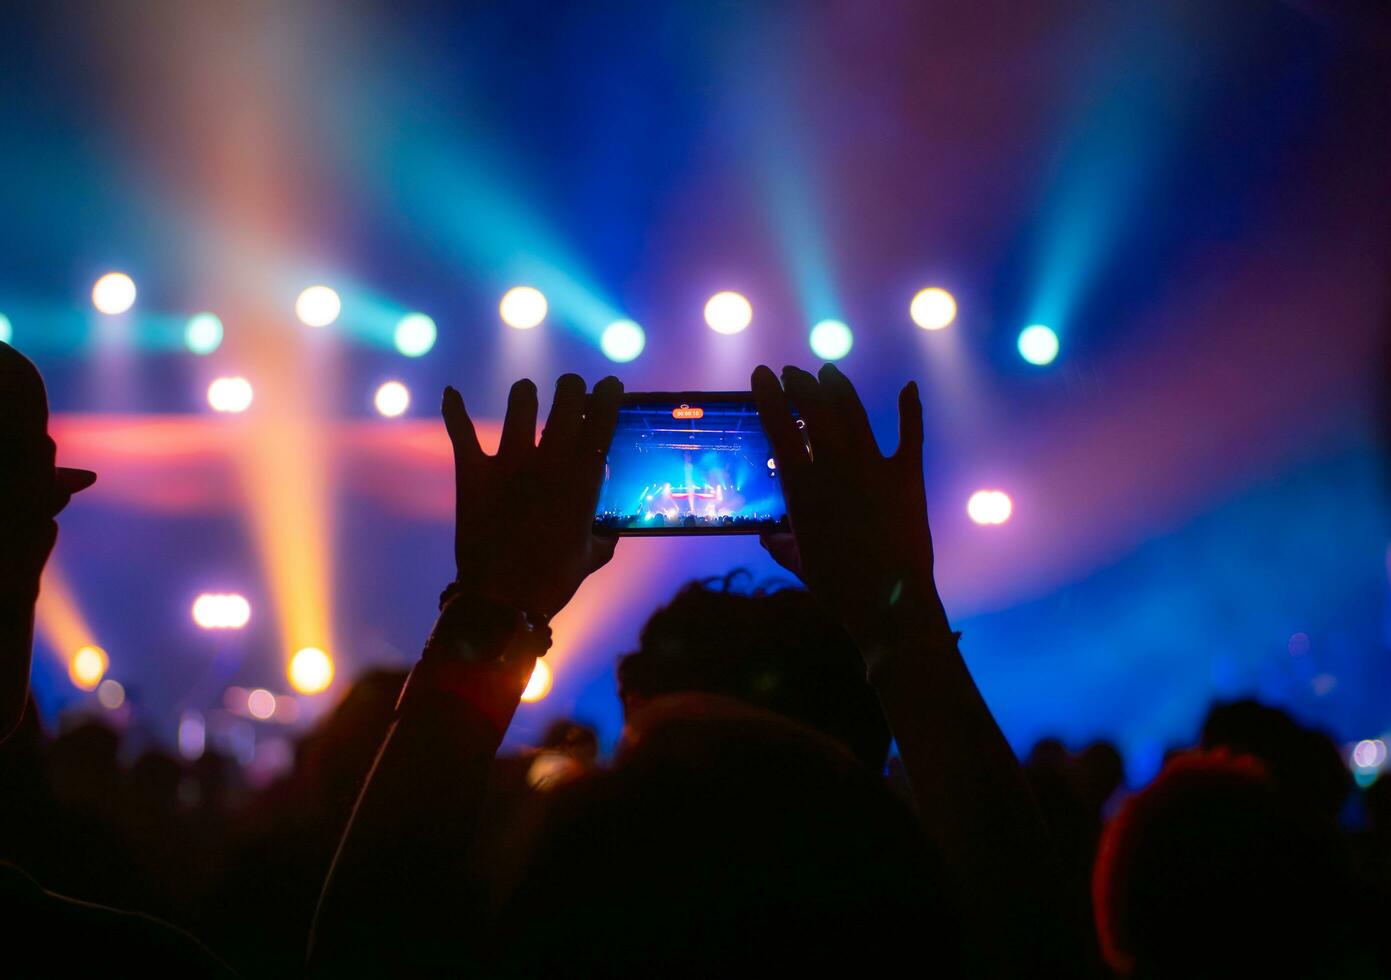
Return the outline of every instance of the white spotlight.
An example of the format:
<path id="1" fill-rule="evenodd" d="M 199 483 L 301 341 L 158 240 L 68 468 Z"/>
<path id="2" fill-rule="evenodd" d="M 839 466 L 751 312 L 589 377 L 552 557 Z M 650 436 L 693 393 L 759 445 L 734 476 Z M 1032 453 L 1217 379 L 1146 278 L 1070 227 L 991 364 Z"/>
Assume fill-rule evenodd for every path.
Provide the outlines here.
<path id="1" fill-rule="evenodd" d="M 242 377 L 223 377 L 212 381 L 207 392 L 207 399 L 210 406 L 215 411 L 234 414 L 244 412 L 252 403 L 254 395 L 250 382 Z"/>
<path id="2" fill-rule="evenodd" d="M 128 275 L 118 272 L 111 272 L 100 277 L 94 285 L 92 292 L 92 300 L 96 309 L 103 314 L 116 315 L 126 312 L 133 306 L 136 298 L 136 285 Z"/>
<path id="3" fill-rule="evenodd" d="M 437 327 L 433 319 L 423 313 L 412 313 L 403 317 L 396 326 L 394 332 L 394 343 L 400 353 L 409 357 L 420 357 L 429 351 L 437 340 Z"/>
<path id="4" fill-rule="evenodd" d="M 724 291 L 714 294 L 707 302 L 704 309 L 704 317 L 707 324 L 712 330 L 722 334 L 736 334 L 747 328 L 751 323 L 753 312 L 749 300 L 737 292 Z"/>
<path id="5" fill-rule="evenodd" d="M 853 345 L 853 332 L 843 321 L 828 319 L 817 323 L 811 330 L 809 340 L 811 348 L 818 358 L 828 361 L 839 360 L 847 355 Z"/>
<path id="6" fill-rule="evenodd" d="M 518 286 L 506 291 L 499 305 L 500 316 L 507 325 L 516 329 L 530 329 L 539 325 L 546 317 L 548 310 L 548 303 L 545 296 L 536 288 L 529 286 Z"/>
<path id="7" fill-rule="evenodd" d="M 645 347 L 645 332 L 638 324 L 630 320 L 620 320 L 608 325 L 604 330 L 600 339 L 600 345 L 603 352 L 610 360 L 621 363 L 629 362 L 637 358 Z"/>
<path id="8" fill-rule="evenodd" d="M 1049 326 L 1038 324 L 1027 326 L 1020 334 L 1017 343 L 1020 355 L 1029 363 L 1039 366 L 1046 366 L 1056 359 L 1060 347 L 1058 335 Z"/>
<path id="9" fill-rule="evenodd" d="M 332 324 L 341 314 L 341 299 L 333 289 L 322 285 L 316 285 L 307 288 L 300 293 L 295 304 L 296 315 L 306 326 L 321 327 Z"/>
<path id="10" fill-rule="evenodd" d="M 940 330 L 952 324 L 957 312 L 957 305 L 952 295 L 945 290 L 937 287 L 931 287 L 922 290 L 915 295 L 910 305 L 910 315 L 915 324 L 926 330 Z"/>
<path id="11" fill-rule="evenodd" d="M 967 503 L 967 510 L 971 520 L 980 525 L 999 525 L 1008 521 L 1012 513 L 1012 502 L 1010 497 L 1002 491 L 994 490 L 981 490 L 972 494 Z"/>
<path id="12" fill-rule="evenodd" d="M 376 391 L 374 398 L 374 405 L 379 414 L 388 418 L 400 417 L 408 408 L 410 401 L 410 395 L 408 390 L 402 383 L 395 381 L 390 381 L 381 385 Z"/>

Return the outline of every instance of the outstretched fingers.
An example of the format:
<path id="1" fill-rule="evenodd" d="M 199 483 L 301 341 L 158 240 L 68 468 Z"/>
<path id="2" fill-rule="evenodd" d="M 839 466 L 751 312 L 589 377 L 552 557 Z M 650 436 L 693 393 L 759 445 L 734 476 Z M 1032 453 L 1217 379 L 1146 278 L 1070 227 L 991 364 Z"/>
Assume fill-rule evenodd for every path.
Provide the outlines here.
<path id="1" fill-rule="evenodd" d="M 880 455 L 866 411 L 855 389 L 846 375 L 833 364 L 825 363 L 818 373 L 822 395 L 826 404 L 835 414 L 840 436 L 844 440 L 845 448 L 855 456 L 876 458 Z"/>
<path id="2" fill-rule="evenodd" d="M 917 383 L 910 381 L 900 392 L 898 401 L 899 419 L 899 445 L 893 457 L 911 470 L 920 472 L 922 467 L 924 434 L 923 408 Z"/>
<path id="3" fill-rule="evenodd" d="M 581 451 L 585 458 L 586 489 L 591 491 L 596 501 L 598 492 L 603 479 L 607 454 L 613 440 L 624 390 L 622 382 L 614 376 L 608 376 L 597 383 L 585 402 L 583 425 L 580 441 Z"/>
<path id="4" fill-rule="evenodd" d="M 751 386 L 759 416 L 779 468 L 786 474 L 798 474 L 809 461 L 805 444 L 792 416 L 785 392 L 777 377 L 770 368 L 761 365 L 752 373 Z"/>
<path id="5" fill-rule="evenodd" d="M 540 451 L 545 458 L 572 459 L 577 447 L 577 441 L 584 424 L 584 414 L 586 398 L 586 384 L 578 374 L 568 373 L 561 376 L 557 381 L 551 409 L 541 436 Z"/>
<path id="6" fill-rule="evenodd" d="M 467 411 L 461 394 L 451 386 L 447 386 L 444 391 L 441 409 L 447 433 L 452 445 L 456 463 L 472 462 L 485 456 L 478 439 L 475 427 Z"/>
<path id="7" fill-rule="evenodd" d="M 500 459 L 520 463 L 535 447 L 535 438 L 538 407 L 537 390 L 535 385 L 530 379 L 523 379 L 514 383 L 510 391 L 497 455 Z"/>

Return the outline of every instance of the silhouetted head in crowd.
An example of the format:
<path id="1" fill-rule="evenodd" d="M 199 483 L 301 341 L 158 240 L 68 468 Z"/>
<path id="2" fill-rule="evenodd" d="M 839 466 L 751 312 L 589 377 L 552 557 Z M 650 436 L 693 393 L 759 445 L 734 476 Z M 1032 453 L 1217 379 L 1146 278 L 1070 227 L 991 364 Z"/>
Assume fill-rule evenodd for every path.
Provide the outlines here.
<path id="1" fill-rule="evenodd" d="M 22 717 L 27 696 L 30 661 L 30 626 L 38 578 L 56 539 L 56 517 L 74 494 L 95 481 L 95 473 L 55 466 L 56 446 L 47 433 L 48 409 L 44 384 L 35 366 L 10 345 L 0 341 L 0 625 L 0 674 L 0 740 L 10 735 Z M 22 629 L 13 625 L 22 620 Z"/>
<path id="2" fill-rule="evenodd" d="M 639 651 L 621 659 L 618 666 L 619 692 L 628 718 L 656 696 L 686 692 L 703 692 L 731 697 L 793 719 L 839 741 L 865 764 L 877 771 L 883 768 L 891 737 L 875 695 L 866 680 L 863 658 L 844 628 L 802 588 L 742 591 L 737 587 L 748 573 L 736 572 L 725 578 L 690 583 L 648 620 L 641 634 Z"/>
<path id="3" fill-rule="evenodd" d="M 308 785 L 321 802 L 331 805 L 350 806 L 369 770 L 394 715 L 397 701 L 407 676 L 405 671 L 381 669 L 366 672 L 357 679 L 339 704 L 297 746 L 297 770 L 308 779 Z"/>
<path id="4" fill-rule="evenodd" d="M 598 755 L 598 738 L 595 729 L 588 725 L 573 721 L 561 719 L 549 724 L 538 746 L 542 750 L 562 752 L 588 765 L 596 762 Z"/>
<path id="5" fill-rule="evenodd" d="M 1097 928 L 1106 959 L 1122 976 L 1156 978 L 1343 976 L 1320 971 L 1326 964 L 1345 963 L 1357 956 L 1352 877 L 1334 823 L 1278 789 L 1259 760 L 1220 753 L 1195 753 L 1175 758 L 1149 787 L 1129 800 L 1103 833 L 1092 882 Z"/>
<path id="6" fill-rule="evenodd" d="M 527 872 L 504 917 L 502 972 L 523 976 L 797 976 L 853 964 L 861 975 L 887 974 L 901 952 L 902 936 L 939 968 L 931 976 L 952 976 L 956 967 L 956 930 L 937 890 L 941 877 L 914 819 L 878 777 L 827 737 L 777 715 L 722 697 L 694 693 L 655 700 L 635 716 L 614 767 L 555 789 Z"/>
<path id="7" fill-rule="evenodd" d="M 1234 754 L 1249 755 L 1261 760 L 1276 786 L 1331 816 L 1337 816 L 1351 788 L 1351 779 L 1336 743 L 1328 735 L 1301 726 L 1285 711 L 1249 699 L 1212 706 L 1202 727 L 1201 746 L 1205 749 L 1225 748 Z"/>

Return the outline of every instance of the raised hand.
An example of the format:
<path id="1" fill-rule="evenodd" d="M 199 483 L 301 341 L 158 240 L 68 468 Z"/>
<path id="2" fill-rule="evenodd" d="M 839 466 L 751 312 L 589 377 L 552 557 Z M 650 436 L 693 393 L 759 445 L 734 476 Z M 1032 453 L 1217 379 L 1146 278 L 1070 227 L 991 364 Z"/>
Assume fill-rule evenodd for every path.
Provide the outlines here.
<path id="1" fill-rule="evenodd" d="M 557 382 L 552 408 L 538 446 L 535 435 L 538 407 L 536 386 L 529 380 L 518 381 L 511 390 L 497 454 L 484 454 L 460 394 L 452 386 L 445 390 L 442 411 L 454 452 L 456 488 L 455 552 L 458 583 L 534 616 L 551 617 L 565 605 L 585 578 L 611 559 L 617 538 L 594 536 L 592 522 L 624 386 L 613 376 L 601 380 L 589 395 L 581 377 L 566 373 Z"/>
<path id="2" fill-rule="evenodd" d="M 899 447 L 887 458 L 878 449 L 864 407 L 849 380 L 834 366 L 826 363 L 817 376 L 791 366 L 784 369 L 781 382 L 767 366 L 759 366 L 752 375 L 752 390 L 777 463 L 789 511 L 793 535 L 766 535 L 762 542 L 777 561 L 799 576 L 813 593 L 835 611 L 862 644 L 882 640 L 884 631 L 908 621 L 913 628 L 948 630 L 933 578 L 933 555 L 922 470 L 922 407 L 915 382 L 907 384 L 899 394 Z M 801 428 L 793 418 L 793 407 L 801 418 Z"/>

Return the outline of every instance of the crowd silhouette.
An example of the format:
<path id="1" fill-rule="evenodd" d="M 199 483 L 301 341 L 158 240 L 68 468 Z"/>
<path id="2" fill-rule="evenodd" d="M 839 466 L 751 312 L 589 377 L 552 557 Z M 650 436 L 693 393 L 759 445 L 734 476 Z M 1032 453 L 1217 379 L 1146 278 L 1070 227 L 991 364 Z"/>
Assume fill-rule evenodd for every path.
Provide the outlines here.
<path id="1" fill-rule="evenodd" d="M 537 388 L 527 380 L 512 387 L 497 454 L 482 451 L 460 393 L 447 388 L 442 407 L 456 465 L 455 575 L 412 671 L 373 670 L 295 747 L 292 767 L 268 786 L 250 787 L 236 762 L 210 749 L 195 764 L 154 749 L 123 765 L 119 734 L 98 722 L 40 719 L 27 687 L 39 577 L 57 536 L 57 514 L 96 476 L 55 466 L 42 379 L 22 354 L 0 343 L 0 915 L 8 928 L 0 968 L 5 976 L 127 975 L 216 976 L 569 976 L 918 975 L 936 977 L 1380 977 L 1391 964 L 1384 928 L 1391 873 L 1391 788 L 1355 788 L 1336 743 L 1277 709 L 1247 701 L 1212 706 L 1196 745 L 1176 747 L 1152 784 L 1130 788 L 1116 747 L 1040 741 L 1020 764 L 972 680 L 936 588 L 923 481 L 921 401 L 912 383 L 899 394 L 899 446 L 881 454 L 856 391 L 840 370 L 756 369 L 750 383 L 783 480 L 793 531 L 763 537 L 789 580 L 757 584 L 745 573 L 685 585 L 648 619 L 637 650 L 615 660 L 625 733 L 613 760 L 601 760 L 596 732 L 579 721 L 556 722 L 531 750 L 498 754 L 533 664 L 550 646 L 549 621 L 613 554 L 617 538 L 594 533 L 592 517 L 623 386 L 562 376 L 539 443 Z"/>

